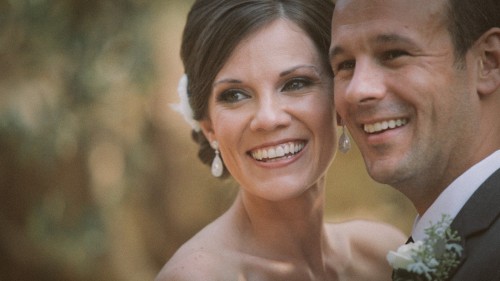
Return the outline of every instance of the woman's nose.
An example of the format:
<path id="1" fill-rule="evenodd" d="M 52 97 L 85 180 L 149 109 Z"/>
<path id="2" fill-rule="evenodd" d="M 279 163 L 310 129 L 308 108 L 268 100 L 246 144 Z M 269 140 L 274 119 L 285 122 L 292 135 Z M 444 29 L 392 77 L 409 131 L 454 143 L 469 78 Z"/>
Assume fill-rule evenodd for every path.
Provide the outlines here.
<path id="1" fill-rule="evenodd" d="M 261 130 L 270 131 L 281 127 L 285 127 L 289 125 L 292 119 L 290 115 L 287 111 L 287 107 L 283 100 L 279 96 L 279 94 L 273 94 L 268 96 L 260 98 L 256 105 L 255 113 L 251 122 L 250 127 L 253 130 Z"/>

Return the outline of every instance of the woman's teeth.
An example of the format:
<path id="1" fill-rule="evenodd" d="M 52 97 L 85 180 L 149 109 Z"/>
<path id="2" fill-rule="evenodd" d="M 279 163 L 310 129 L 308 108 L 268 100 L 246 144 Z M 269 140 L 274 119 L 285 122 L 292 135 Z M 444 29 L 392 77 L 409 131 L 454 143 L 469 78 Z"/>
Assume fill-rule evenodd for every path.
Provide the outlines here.
<path id="1" fill-rule="evenodd" d="M 282 144 L 272 147 L 267 148 L 257 149 L 251 152 L 251 156 L 255 159 L 259 161 L 267 161 L 279 158 L 285 157 L 289 157 L 301 151 L 304 147 L 304 143 L 291 142 Z"/>
<path id="2" fill-rule="evenodd" d="M 364 131 L 367 133 L 376 133 L 389 129 L 391 129 L 405 125 L 408 121 L 405 119 L 395 119 L 393 120 L 388 120 L 371 124 L 365 124 L 364 127 Z"/>

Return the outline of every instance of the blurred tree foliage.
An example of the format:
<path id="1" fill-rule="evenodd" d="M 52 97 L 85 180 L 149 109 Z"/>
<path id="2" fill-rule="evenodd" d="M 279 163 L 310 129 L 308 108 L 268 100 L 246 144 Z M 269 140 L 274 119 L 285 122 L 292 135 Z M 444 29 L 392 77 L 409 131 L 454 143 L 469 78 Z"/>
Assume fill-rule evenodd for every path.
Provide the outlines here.
<path id="1" fill-rule="evenodd" d="M 165 261 L 165 256 L 148 252 L 148 247 L 141 242 L 141 215 L 147 212 L 165 214 L 163 199 L 166 195 L 162 176 L 165 166 L 155 152 L 162 142 L 156 134 L 158 130 L 149 111 L 154 88 L 155 67 L 148 25 L 151 14 L 160 1 L 130 0 L 0 0 L 0 272 L 0 280 L 150 280 Z M 158 207 L 142 208 L 150 204 Z M 164 232 L 160 225 L 156 231 Z"/>

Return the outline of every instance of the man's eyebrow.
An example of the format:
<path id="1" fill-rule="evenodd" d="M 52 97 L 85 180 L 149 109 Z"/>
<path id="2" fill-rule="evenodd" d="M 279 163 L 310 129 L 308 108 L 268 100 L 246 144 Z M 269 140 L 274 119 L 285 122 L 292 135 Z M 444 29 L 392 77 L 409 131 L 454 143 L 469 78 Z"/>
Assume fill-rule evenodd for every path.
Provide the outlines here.
<path id="1" fill-rule="evenodd" d="M 345 51 L 342 47 L 338 46 L 334 46 L 336 47 L 331 48 L 329 52 L 329 56 L 330 60 L 333 60 L 334 57 L 345 52 Z"/>
<path id="2" fill-rule="evenodd" d="M 414 42 L 410 38 L 399 35 L 397 34 L 391 33 L 389 34 L 382 34 L 375 37 L 374 42 L 375 43 L 398 43 L 413 44 Z"/>
<path id="3" fill-rule="evenodd" d="M 407 37 L 392 33 L 387 33 L 389 34 L 382 34 L 375 37 L 371 40 L 370 41 L 375 44 L 395 43 L 406 44 L 415 44 L 415 42 L 409 38 Z M 329 50 L 329 55 L 330 61 L 334 59 L 334 57 L 335 57 L 342 54 L 346 52 L 344 48 L 340 46 L 334 46 Z"/>

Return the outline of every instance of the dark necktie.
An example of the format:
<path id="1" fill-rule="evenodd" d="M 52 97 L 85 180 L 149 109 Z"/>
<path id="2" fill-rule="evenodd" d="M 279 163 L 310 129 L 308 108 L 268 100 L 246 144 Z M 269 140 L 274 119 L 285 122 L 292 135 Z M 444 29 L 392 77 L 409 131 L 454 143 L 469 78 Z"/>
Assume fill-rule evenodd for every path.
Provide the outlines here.
<path id="1" fill-rule="evenodd" d="M 414 241 L 412 237 L 413 236 L 410 236 L 405 244 L 414 243 Z"/>

